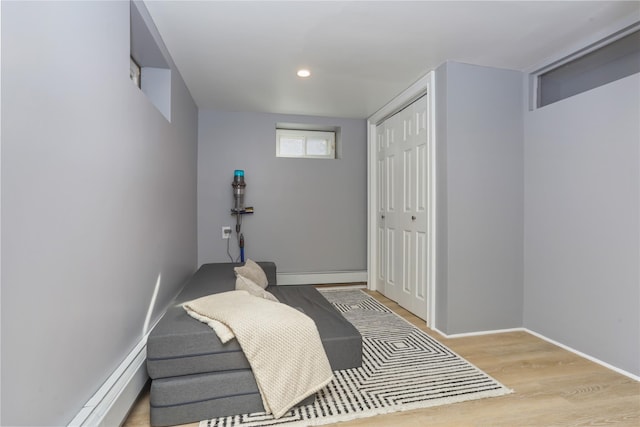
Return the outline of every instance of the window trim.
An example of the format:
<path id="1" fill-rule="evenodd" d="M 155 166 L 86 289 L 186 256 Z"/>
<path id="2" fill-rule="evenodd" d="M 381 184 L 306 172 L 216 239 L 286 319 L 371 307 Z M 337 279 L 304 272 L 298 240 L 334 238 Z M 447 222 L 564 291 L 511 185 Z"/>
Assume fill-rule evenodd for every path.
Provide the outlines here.
<path id="1" fill-rule="evenodd" d="M 320 130 L 300 129 L 276 128 L 276 157 L 283 158 L 298 158 L 321 159 L 336 159 L 336 130 Z M 293 137 L 304 138 L 304 154 L 298 155 L 292 155 L 282 154 L 280 146 L 282 137 Z M 328 140 L 328 153 L 324 155 L 308 154 L 306 145 L 307 139 L 312 136 L 319 137 Z"/>
<path id="2" fill-rule="evenodd" d="M 566 64 L 579 59 L 584 56 L 615 42 L 639 30 L 640 30 L 640 22 L 633 22 L 633 23 L 608 35 L 573 52 L 536 69 L 529 73 L 528 85 L 529 93 L 529 99 L 528 103 L 529 111 L 533 111 L 545 107 L 539 105 L 540 89 L 539 84 L 541 76 L 551 71 L 562 67 Z"/>

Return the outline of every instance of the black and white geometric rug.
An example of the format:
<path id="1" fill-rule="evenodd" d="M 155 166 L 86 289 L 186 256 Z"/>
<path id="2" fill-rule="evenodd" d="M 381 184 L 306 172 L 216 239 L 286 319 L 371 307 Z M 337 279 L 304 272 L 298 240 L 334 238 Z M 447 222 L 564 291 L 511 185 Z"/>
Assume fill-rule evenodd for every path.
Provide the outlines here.
<path id="1" fill-rule="evenodd" d="M 258 413 L 218 418 L 201 422 L 200 427 L 238 427 L 277 426 L 293 427 L 321 425 L 393 412 L 422 408 L 504 395 L 513 392 L 501 384 L 360 290 L 321 290 L 322 294 L 359 330 L 363 338 L 363 367 L 334 372 L 335 379 L 316 395 L 315 404 L 294 408 L 278 420 L 269 415 Z"/>

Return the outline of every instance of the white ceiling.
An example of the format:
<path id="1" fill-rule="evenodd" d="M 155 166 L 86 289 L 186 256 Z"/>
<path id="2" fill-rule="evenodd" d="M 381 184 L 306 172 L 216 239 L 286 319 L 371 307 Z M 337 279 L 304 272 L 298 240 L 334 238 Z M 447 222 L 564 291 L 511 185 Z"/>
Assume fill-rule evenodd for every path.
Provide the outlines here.
<path id="1" fill-rule="evenodd" d="M 623 23 L 640 19 L 640 2 L 546 1 L 254 1 L 146 1 L 146 5 L 171 55 L 199 108 L 341 117 L 366 118 L 418 79 L 447 60 L 518 70 L 527 70 L 558 54 L 577 47 L 597 34 Z M 313 75 L 304 81 L 294 74 L 299 67 L 308 67 Z"/>

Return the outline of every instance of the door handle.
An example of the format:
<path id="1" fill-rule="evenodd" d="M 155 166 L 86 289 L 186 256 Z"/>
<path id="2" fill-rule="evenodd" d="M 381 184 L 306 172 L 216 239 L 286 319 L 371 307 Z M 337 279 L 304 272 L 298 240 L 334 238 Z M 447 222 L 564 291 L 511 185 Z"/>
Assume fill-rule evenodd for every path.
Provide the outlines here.
<path id="1" fill-rule="evenodd" d="M 381 219 L 385 219 L 385 215 L 381 215 Z"/>
<path id="2" fill-rule="evenodd" d="M 413 222 L 414 221 L 416 220 L 416 216 L 412 216 L 411 218 Z"/>

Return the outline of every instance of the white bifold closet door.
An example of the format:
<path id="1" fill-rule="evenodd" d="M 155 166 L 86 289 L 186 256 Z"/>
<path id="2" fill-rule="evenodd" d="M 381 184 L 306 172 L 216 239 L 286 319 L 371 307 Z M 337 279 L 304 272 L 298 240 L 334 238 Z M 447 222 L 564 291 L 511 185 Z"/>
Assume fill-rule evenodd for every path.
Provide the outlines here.
<path id="1" fill-rule="evenodd" d="M 377 255 L 378 266 L 377 289 L 382 291 L 384 295 L 393 300 L 422 319 L 428 319 L 427 283 L 428 275 L 427 270 L 430 244 L 427 229 L 429 211 L 428 207 L 429 153 L 428 146 L 429 138 L 427 100 L 425 95 L 377 126 L 376 154 L 377 172 L 377 232 L 378 236 Z"/>

